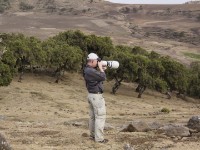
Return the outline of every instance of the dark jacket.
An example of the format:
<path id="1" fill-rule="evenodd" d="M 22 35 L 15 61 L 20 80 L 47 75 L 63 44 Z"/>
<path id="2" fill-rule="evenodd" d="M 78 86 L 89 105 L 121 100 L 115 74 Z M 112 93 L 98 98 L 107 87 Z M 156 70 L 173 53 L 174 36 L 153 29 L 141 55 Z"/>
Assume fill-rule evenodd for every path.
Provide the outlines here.
<path id="1" fill-rule="evenodd" d="M 103 81 L 107 80 L 106 79 L 106 75 L 105 72 L 101 72 L 92 67 L 88 66 L 87 65 L 84 69 L 84 78 L 86 83 L 86 87 L 89 93 L 99 93 L 97 92 L 103 93 Z"/>

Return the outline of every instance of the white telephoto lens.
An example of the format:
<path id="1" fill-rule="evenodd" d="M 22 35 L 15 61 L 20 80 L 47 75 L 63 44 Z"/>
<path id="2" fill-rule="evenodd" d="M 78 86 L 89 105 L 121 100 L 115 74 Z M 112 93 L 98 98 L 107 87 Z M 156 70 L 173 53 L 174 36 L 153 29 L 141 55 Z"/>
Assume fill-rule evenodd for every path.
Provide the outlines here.
<path id="1" fill-rule="evenodd" d="M 102 61 L 102 66 L 107 66 L 107 61 L 102 60 L 101 63 Z"/>
<path id="2" fill-rule="evenodd" d="M 117 61 L 108 61 L 107 63 L 110 68 L 117 69 L 119 66 L 119 62 Z"/>

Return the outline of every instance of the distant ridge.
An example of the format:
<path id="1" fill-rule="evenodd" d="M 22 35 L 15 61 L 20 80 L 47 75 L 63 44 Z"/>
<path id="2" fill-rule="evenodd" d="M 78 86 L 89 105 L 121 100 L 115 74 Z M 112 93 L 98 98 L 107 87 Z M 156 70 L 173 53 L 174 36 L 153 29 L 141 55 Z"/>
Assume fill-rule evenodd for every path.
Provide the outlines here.
<path id="1" fill-rule="evenodd" d="M 185 3 L 186 4 L 200 4 L 200 0 L 192 0 Z"/>

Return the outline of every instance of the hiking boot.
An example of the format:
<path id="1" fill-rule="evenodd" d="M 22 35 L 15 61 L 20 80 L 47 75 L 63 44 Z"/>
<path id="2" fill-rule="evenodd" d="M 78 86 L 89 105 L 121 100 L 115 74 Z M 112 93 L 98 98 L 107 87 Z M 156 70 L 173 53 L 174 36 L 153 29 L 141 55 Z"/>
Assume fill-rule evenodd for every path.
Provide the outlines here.
<path id="1" fill-rule="evenodd" d="M 90 135 L 89 139 L 94 140 L 95 140 L 95 137 L 91 136 Z"/>
<path id="2" fill-rule="evenodd" d="M 105 139 L 101 141 L 98 141 L 98 143 L 108 143 L 109 140 L 107 139 Z"/>

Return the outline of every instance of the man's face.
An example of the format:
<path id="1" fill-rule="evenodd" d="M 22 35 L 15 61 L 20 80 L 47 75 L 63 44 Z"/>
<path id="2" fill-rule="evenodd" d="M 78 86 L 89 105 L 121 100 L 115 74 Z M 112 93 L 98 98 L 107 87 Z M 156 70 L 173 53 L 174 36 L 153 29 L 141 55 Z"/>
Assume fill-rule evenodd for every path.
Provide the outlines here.
<path id="1" fill-rule="evenodd" d="M 98 61 L 99 60 L 96 59 L 92 60 L 92 67 L 97 67 Z"/>

